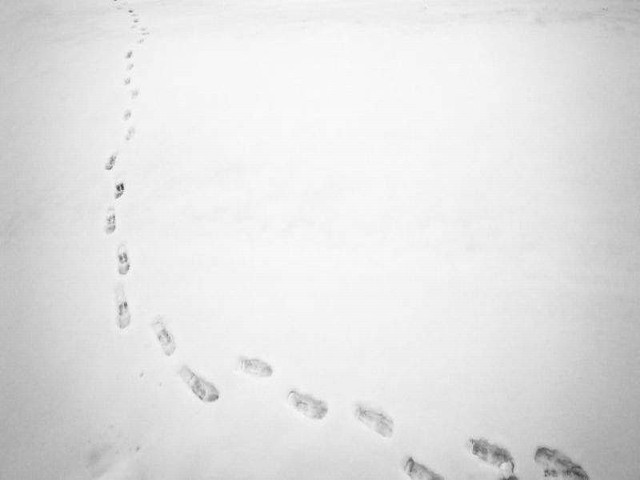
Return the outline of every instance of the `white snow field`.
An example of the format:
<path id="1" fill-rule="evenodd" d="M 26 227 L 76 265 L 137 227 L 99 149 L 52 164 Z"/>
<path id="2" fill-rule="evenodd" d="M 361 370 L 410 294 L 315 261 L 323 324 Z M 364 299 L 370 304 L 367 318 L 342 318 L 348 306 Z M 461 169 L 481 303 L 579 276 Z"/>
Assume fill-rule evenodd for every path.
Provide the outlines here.
<path id="1" fill-rule="evenodd" d="M 507 473 L 471 455 L 468 440 L 482 438 L 510 450 L 519 480 L 545 477 L 534 452 L 542 445 L 565 453 L 594 480 L 639 480 L 640 460 L 640 5 L 637 1 L 409 0 L 3 0 L 0 4 L 0 336 L 0 479 L 5 480 L 308 480 L 409 480 L 404 468 L 408 456 L 448 480 L 497 480 Z M 106 233 L 109 207 L 115 214 L 115 232 Z M 115 199 L 117 182 L 124 183 L 124 194 Z M 560 472 L 558 479 L 586 480 Z M 104 165 L 117 152 L 112 170 Z M 388 422 L 376 431 L 375 418 Z"/>

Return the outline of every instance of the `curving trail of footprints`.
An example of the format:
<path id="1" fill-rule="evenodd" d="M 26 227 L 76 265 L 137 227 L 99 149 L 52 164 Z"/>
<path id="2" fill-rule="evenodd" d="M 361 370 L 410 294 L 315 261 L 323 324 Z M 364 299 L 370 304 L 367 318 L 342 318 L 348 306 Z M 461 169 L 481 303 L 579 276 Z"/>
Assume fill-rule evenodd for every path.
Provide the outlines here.
<path id="1" fill-rule="evenodd" d="M 497 479 L 516 480 L 514 459 L 507 449 L 484 438 L 470 438 L 467 443 L 467 451 L 480 463 L 494 467 Z M 569 480 L 590 480 L 584 469 L 559 450 L 541 446 L 536 449 L 533 459 L 540 467 L 544 476 Z M 131 324 L 131 318 L 124 281 L 131 268 L 126 241 L 119 241 L 116 252 L 118 273 L 122 280 L 115 287 L 116 323 L 119 329 L 124 330 Z M 366 428 L 386 439 L 392 438 L 394 431 L 394 419 L 382 410 L 356 402 L 353 412 L 353 418 Z M 291 389 L 286 396 L 288 406 L 303 416 L 320 422 L 329 413 L 328 403 L 311 394 Z M 188 366 L 184 365 L 176 372 L 197 398 L 206 403 L 211 403 L 220 399 L 220 393 L 214 384 Z M 408 455 L 398 466 L 411 480 L 444 480 L 443 476 Z M 164 356 L 171 356 L 177 348 L 175 338 L 168 329 L 163 318 L 158 315 L 150 325 Z M 238 371 L 251 377 L 268 378 L 273 374 L 273 366 L 260 359 L 240 356 L 238 360 Z M 131 19 L 131 29 L 138 31 L 137 45 L 143 44 L 150 33 L 146 27 L 141 26 L 139 15 L 122 0 L 112 0 L 119 11 L 125 8 Z M 122 84 L 130 89 L 128 93 L 132 104 L 141 93 L 138 87 L 131 88 L 134 50 L 128 50 L 124 55 L 126 75 Z M 126 125 L 124 142 L 132 142 L 137 130 L 131 123 L 133 111 L 131 106 L 125 110 L 122 117 Z M 117 227 L 115 205 L 108 205 L 104 228 L 107 235 L 113 235 Z M 114 202 L 118 201 L 125 193 L 125 180 L 116 174 L 114 182 Z M 114 151 L 105 162 L 105 170 L 113 172 L 117 168 L 118 151 Z"/>

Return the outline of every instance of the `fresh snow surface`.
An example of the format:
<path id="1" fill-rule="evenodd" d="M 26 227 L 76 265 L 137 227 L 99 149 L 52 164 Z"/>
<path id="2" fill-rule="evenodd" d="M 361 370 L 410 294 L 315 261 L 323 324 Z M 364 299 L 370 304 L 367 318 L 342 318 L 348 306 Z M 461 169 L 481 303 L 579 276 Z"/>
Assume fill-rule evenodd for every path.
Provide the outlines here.
<path id="1" fill-rule="evenodd" d="M 0 351 L 0 479 L 5 480 L 297 480 L 407 480 L 407 471 L 435 472 L 448 480 L 495 480 L 508 473 L 470 454 L 470 439 L 485 439 L 510 451 L 518 479 L 543 479 L 543 468 L 533 460 L 538 446 L 560 450 L 595 480 L 638 480 L 640 463 L 640 3 L 630 0 L 471 0 L 420 2 L 416 0 L 1 0 L 0 7 L 0 325 L 3 345 Z M 115 212 L 115 232 L 106 233 L 109 214 Z M 355 418 L 360 405 L 369 413 L 365 423 Z M 104 165 L 117 152 L 112 170 Z M 118 261 L 119 248 L 130 268 Z M 119 181 L 125 192 L 115 199 Z"/>

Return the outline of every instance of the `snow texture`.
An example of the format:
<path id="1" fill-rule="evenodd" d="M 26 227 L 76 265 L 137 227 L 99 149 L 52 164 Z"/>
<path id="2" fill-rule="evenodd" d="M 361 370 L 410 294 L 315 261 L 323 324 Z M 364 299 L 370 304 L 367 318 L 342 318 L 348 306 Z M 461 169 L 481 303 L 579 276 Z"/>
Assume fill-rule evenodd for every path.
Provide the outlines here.
<path id="1" fill-rule="evenodd" d="M 3 0 L 0 4 L 0 331 L 5 342 L 0 354 L 0 479 L 205 480 L 215 479 L 306 480 L 498 479 L 638 480 L 640 365 L 640 8 L 635 0 L 236 0 Z"/>

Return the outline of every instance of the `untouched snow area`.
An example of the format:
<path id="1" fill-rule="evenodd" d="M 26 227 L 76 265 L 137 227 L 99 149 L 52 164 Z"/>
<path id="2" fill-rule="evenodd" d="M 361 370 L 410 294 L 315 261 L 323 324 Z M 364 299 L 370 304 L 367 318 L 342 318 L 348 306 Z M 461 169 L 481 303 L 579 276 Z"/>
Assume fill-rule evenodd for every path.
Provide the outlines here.
<path id="1" fill-rule="evenodd" d="M 541 479 L 545 473 L 533 456 L 540 445 L 561 450 L 596 480 L 640 479 L 640 3 L 633 1 L 533 1 L 241 0 L 234 2 L 191 0 L 4 0 L 0 5 L 0 256 L 3 347 L 0 354 L 0 478 L 4 480 L 407 479 L 403 466 L 409 456 L 446 479 L 497 480 L 503 473 L 470 453 L 469 439 L 484 438 L 510 450 L 518 479 Z M 373 429 L 354 417 L 357 404 L 383 411 L 394 424 Z M 254 377 L 239 370 L 240 357 L 262 359 L 274 374 Z M 306 412 L 323 418 L 309 418 L 292 406 L 307 394 L 322 403 Z M 124 244 L 130 269 L 119 275 L 117 251 Z M 109 207 L 115 212 L 115 232 L 105 232 Z M 131 319 L 116 315 L 125 295 Z M 117 152 L 112 170 L 104 165 Z M 119 181 L 125 192 L 115 199 Z"/>

